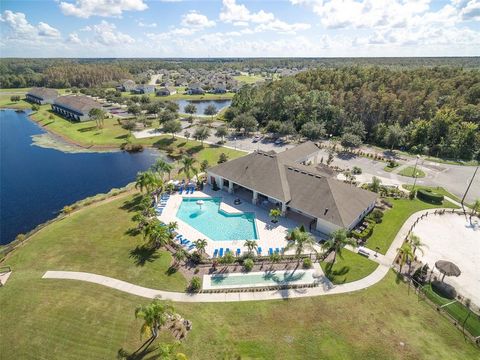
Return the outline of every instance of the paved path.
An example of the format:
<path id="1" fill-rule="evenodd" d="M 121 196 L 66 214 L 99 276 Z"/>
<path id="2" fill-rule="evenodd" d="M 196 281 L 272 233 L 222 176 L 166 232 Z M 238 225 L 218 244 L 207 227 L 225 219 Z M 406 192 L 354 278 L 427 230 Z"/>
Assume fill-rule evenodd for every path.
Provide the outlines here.
<path id="1" fill-rule="evenodd" d="M 363 248 L 373 254 L 369 258 L 379 264 L 376 270 L 369 275 L 357 281 L 339 285 L 333 285 L 325 276 L 321 276 L 316 280 L 321 284 L 313 288 L 291 289 L 253 292 L 255 291 L 250 291 L 235 293 L 215 293 L 191 294 L 158 290 L 135 285 L 124 281 L 100 275 L 83 272 L 59 271 L 47 271 L 42 278 L 47 279 L 64 279 L 84 281 L 101 285 L 131 294 L 148 298 L 159 298 L 176 302 L 222 302 L 253 301 L 308 297 L 346 293 L 364 289 L 376 284 L 384 278 L 388 272 L 397 254 L 397 249 L 401 246 L 405 239 L 411 226 L 415 222 L 418 217 L 427 212 L 433 209 L 416 212 L 410 216 L 397 234 L 389 249 L 385 255 L 379 254 L 375 257 L 373 250 Z M 357 253 L 359 249 L 351 249 Z"/>

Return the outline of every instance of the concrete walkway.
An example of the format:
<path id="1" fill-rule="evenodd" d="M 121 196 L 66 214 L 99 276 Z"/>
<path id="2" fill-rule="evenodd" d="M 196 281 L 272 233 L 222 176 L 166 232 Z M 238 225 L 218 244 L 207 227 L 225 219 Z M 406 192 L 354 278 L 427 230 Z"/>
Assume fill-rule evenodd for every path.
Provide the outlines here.
<path id="1" fill-rule="evenodd" d="M 47 279 L 63 279 L 84 281 L 101 285 L 131 294 L 151 299 L 155 298 L 159 298 L 176 302 L 225 302 L 269 300 L 308 297 L 347 293 L 357 291 L 367 288 L 381 281 L 386 275 L 391 267 L 397 253 L 397 249 L 402 245 L 409 230 L 418 217 L 432 209 L 419 211 L 413 214 L 409 217 L 397 234 L 389 249 L 385 255 L 379 254 L 373 257 L 374 251 L 366 248 L 364 250 L 371 252 L 370 260 L 377 262 L 379 265 L 376 270 L 369 275 L 357 281 L 339 285 L 333 285 L 326 277 L 322 276 L 317 279 L 320 285 L 313 288 L 292 289 L 265 291 L 250 291 L 235 293 L 215 293 L 193 294 L 165 291 L 148 288 L 136 285 L 117 279 L 95 274 L 83 272 L 61 271 L 47 271 L 42 278 Z M 352 249 L 357 253 L 359 249 Z"/>

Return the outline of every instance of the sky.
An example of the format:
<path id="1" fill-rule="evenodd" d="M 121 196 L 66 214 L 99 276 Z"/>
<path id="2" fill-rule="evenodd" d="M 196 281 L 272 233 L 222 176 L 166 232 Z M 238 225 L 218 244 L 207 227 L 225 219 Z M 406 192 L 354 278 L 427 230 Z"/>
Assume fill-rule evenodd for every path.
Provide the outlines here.
<path id="1" fill-rule="evenodd" d="M 239 0 L 0 0 L 0 57 L 199 57 L 352 57 L 461 56 L 480 56 L 480 0 Z"/>

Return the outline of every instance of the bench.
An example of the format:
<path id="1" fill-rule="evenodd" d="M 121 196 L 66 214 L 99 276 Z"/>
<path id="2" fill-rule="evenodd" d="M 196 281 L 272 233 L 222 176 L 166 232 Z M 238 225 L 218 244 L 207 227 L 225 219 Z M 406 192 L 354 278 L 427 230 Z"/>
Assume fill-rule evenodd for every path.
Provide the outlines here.
<path id="1" fill-rule="evenodd" d="M 362 248 L 361 247 L 358 251 L 358 255 L 359 254 L 368 258 L 370 255 L 370 253 L 364 249 Z"/>

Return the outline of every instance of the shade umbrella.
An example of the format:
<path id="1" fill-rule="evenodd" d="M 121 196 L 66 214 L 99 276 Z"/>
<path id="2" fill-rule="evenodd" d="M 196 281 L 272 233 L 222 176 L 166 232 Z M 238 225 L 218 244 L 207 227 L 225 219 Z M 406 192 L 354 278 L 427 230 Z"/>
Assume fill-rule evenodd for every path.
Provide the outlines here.
<path id="1" fill-rule="evenodd" d="M 443 282 L 445 276 L 456 276 L 456 277 L 460 276 L 461 272 L 457 265 L 449 261 L 444 260 L 440 260 L 435 263 L 435 267 L 443 274 L 442 281 Z"/>

